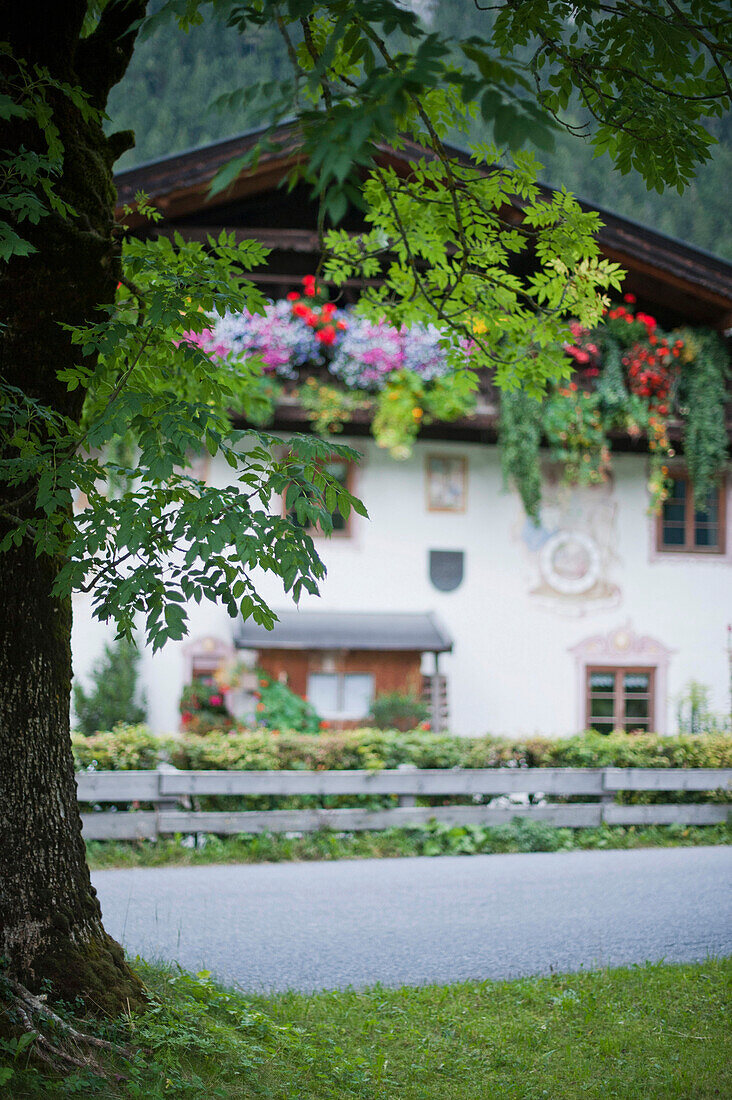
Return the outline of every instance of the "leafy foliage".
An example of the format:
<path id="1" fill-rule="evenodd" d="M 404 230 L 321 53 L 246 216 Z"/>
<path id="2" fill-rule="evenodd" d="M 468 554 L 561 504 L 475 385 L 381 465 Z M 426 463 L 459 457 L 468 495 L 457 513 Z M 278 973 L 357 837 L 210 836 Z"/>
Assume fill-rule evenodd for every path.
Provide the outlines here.
<path id="1" fill-rule="evenodd" d="M 377 728 L 383 729 L 412 730 L 429 719 L 429 707 L 414 693 L 390 692 L 377 696 L 372 703 L 370 716 Z"/>
<path id="2" fill-rule="evenodd" d="M 220 864 L 424 856 L 490 854 L 536 851 L 563 851 L 705 846 L 731 843 L 732 825 L 727 823 L 709 826 L 603 826 L 588 828 L 563 828 L 517 816 L 512 823 L 500 826 L 452 826 L 433 820 L 425 825 L 337 835 L 325 830 L 294 837 L 276 833 L 242 834 L 232 837 L 206 834 L 205 843 L 192 847 L 187 837 L 131 842 L 88 841 L 86 851 L 92 869 L 122 867 L 193 866 Z"/>
<path id="3" fill-rule="evenodd" d="M 726 401 L 727 356 L 718 336 L 708 331 L 683 329 L 664 335 L 653 317 L 633 310 L 634 295 L 625 295 L 625 302 L 608 311 L 602 323 L 589 331 L 575 321 L 570 323 L 573 341 L 563 349 L 575 361 L 575 379 L 565 385 L 552 385 L 546 401 L 532 401 L 525 393 L 503 395 L 500 433 L 504 479 L 514 481 L 529 517 L 538 518 L 541 492 L 540 444 L 543 435 L 549 444 L 551 456 L 562 464 L 564 480 L 572 484 L 595 484 L 607 479 L 611 462 L 609 433 L 615 429 L 636 437 L 645 432 L 652 461 L 648 484 L 652 512 L 658 512 L 668 496 L 670 481 L 669 461 L 675 456 L 667 428 L 672 420 L 681 421 L 687 465 L 697 498 L 703 501 L 722 475 L 727 459 Z"/>
<path id="4" fill-rule="evenodd" d="M 563 464 L 565 478 L 568 482 L 581 485 L 601 482 L 606 477 L 610 462 L 609 445 L 600 413 L 600 399 L 597 394 L 579 390 L 577 383 L 573 382 L 567 386 L 554 391 L 543 409 L 543 424 L 551 449 L 552 457 Z"/>
<path id="5" fill-rule="evenodd" d="M 699 343 L 699 352 L 685 378 L 684 392 L 681 398 L 686 407 L 684 438 L 684 448 L 688 470 L 698 500 L 705 500 L 718 481 L 727 460 L 728 441 L 725 414 L 729 368 L 727 356 L 721 340 L 714 334 L 709 333 L 702 336 Z"/>
<path id="6" fill-rule="evenodd" d="M 271 450 L 279 441 L 262 434 L 232 430 L 228 409 L 246 411 L 251 393 L 257 406 L 261 373 L 255 363 L 230 364 L 210 355 L 184 334 L 204 331 L 209 313 L 263 307 L 261 293 L 239 273 L 262 261 L 265 252 L 258 245 L 223 234 L 207 248 L 181 240 L 131 241 L 125 250 L 125 274 L 118 301 L 102 309 L 104 319 L 69 331 L 80 352 L 79 366 L 62 374 L 69 391 L 82 385 L 87 393 L 83 420 L 77 426 L 21 392 L 5 386 L 0 418 L 13 448 L 2 472 L 10 487 L 34 484 L 35 512 L 8 532 L 0 550 L 30 537 L 40 553 L 64 553 L 66 561 L 56 582 L 56 591 L 90 590 L 96 616 L 115 621 L 120 636 L 131 637 L 136 613 L 144 616 L 146 635 L 155 648 L 187 631 L 186 601 L 208 599 L 269 626 L 274 615 L 258 594 L 250 576 L 255 567 L 278 575 L 296 600 L 303 589 L 313 593 L 325 572 L 308 535 L 282 515 L 276 501 L 289 485 L 296 489 L 298 514 L 330 533 L 332 510 L 366 509 L 316 464 L 318 459 L 335 452 L 355 460 L 355 453 L 308 437 L 294 437 L 288 456 L 277 462 Z M 221 488 L 206 484 L 185 472 L 189 458 L 203 447 L 222 456 L 237 475 L 234 484 Z M 126 462 L 100 459 L 122 432 L 132 441 Z M 72 518 L 68 505 L 72 493 L 82 493 L 87 506 Z M 108 493 L 109 475 L 125 489 Z"/>
<path id="7" fill-rule="evenodd" d="M 358 237 L 340 230 L 327 233 L 325 270 L 337 287 L 350 277 L 372 278 L 381 272 L 381 258 L 390 256 L 379 287 L 365 287 L 357 308 L 374 322 L 383 317 L 396 326 L 420 321 L 438 325 L 453 373 L 452 386 L 460 393 L 469 392 L 475 378 L 466 367 L 466 350 L 471 368 L 491 367 L 502 390 L 522 386 L 534 397 L 544 391 L 548 379 L 560 378 L 568 372 L 561 348 L 567 337 L 566 317 L 573 312 L 588 326 L 599 321 L 603 304 L 602 291 L 620 286 L 620 268 L 600 258 L 594 235 L 598 227 L 597 215 L 583 211 L 573 197 L 562 191 L 547 200 L 536 184 L 536 163 L 530 154 L 515 154 L 515 169 L 501 168 L 496 148 L 474 147 L 475 169 L 467 168 L 449 159 L 421 160 L 409 179 L 401 179 L 393 169 L 375 167 L 363 188 L 370 230 Z M 539 269 L 523 279 L 509 270 L 511 258 L 533 249 Z M 503 220 L 500 213 L 517 195 L 522 205 L 523 220 L 521 228 Z"/>
<path id="8" fill-rule="evenodd" d="M 538 399 L 532 397 L 520 390 L 504 394 L 501 402 L 499 435 L 501 446 L 501 460 L 504 483 L 508 484 L 510 478 L 517 489 L 528 517 L 537 521 L 541 496 L 541 473 L 539 461 L 539 450 L 541 439 L 541 405 Z"/>
<path id="9" fill-rule="evenodd" d="M 294 692 L 285 684 L 260 671 L 259 675 L 258 702 L 256 706 L 257 721 L 269 729 L 276 731 L 293 731 L 304 734 L 317 733 L 323 723 L 312 705 Z"/>
<path id="10" fill-rule="evenodd" d="M 468 738 L 416 730 L 405 732 L 371 729 L 321 732 L 317 737 L 285 733 L 273 737 L 269 731 L 213 732 L 205 736 L 185 735 L 179 740 L 155 737 L 141 727 L 125 728 L 87 738 L 76 734 L 73 743 L 77 768 L 130 769 L 153 767 L 157 761 L 170 758 L 176 767 L 185 769 L 240 770 L 271 770 L 286 769 L 334 770 L 395 768 L 404 762 L 422 768 L 487 767 L 732 767 L 732 736 L 711 724 L 702 736 L 664 736 L 653 734 L 629 734 L 619 731 L 604 736 L 591 731 L 574 737 L 556 739 L 542 738 L 514 739 L 491 737 Z"/>
<path id="11" fill-rule="evenodd" d="M 370 408 L 371 404 L 370 400 L 355 393 L 346 391 L 339 387 L 321 383 L 311 376 L 298 391 L 299 400 L 315 432 L 320 435 L 340 433 L 356 412 Z"/>
<path id="12" fill-rule="evenodd" d="M 77 770 L 130 770 L 155 768 L 167 757 L 172 745 L 172 741 L 155 735 L 145 726 L 120 725 L 113 729 L 94 733 L 88 736 L 78 733 L 71 733 Z"/>
<path id="13" fill-rule="evenodd" d="M 92 671 L 90 688 L 86 691 L 80 683 L 73 684 L 73 697 L 78 729 L 86 735 L 113 729 L 117 725 L 133 726 L 145 722 L 147 714 L 145 700 L 140 694 L 138 682 L 140 652 L 134 645 L 124 640 L 106 645 L 102 656 Z"/>
<path id="14" fill-rule="evenodd" d="M 325 238 L 329 252 L 325 267 L 337 285 L 352 275 L 384 277 L 380 287 L 365 292 L 360 307 L 372 320 L 439 325 L 455 370 L 449 393 L 415 394 L 408 409 L 402 391 L 377 411 L 386 437 L 415 434 L 420 419 L 468 403 L 474 375 L 461 367 L 469 341 L 472 366 L 494 367 L 499 386 L 538 394 L 568 371 L 561 349 L 570 312 L 586 326 L 599 320 L 603 290 L 620 285 L 618 266 L 599 259 L 593 236 L 598 221 L 563 190 L 547 200 L 535 184 L 536 162 L 530 153 L 516 154 L 514 167 L 500 167 L 497 147 L 474 145 L 475 170 L 454 163 L 443 144 L 451 126 L 465 129 L 473 101 L 501 144 L 548 139 L 555 118 L 577 92 L 596 123 L 590 139 L 625 171 L 632 165 L 651 186 L 683 185 L 711 145 L 702 123 L 727 107 L 730 91 L 718 62 L 727 49 L 711 31 L 720 5 L 709 2 L 683 21 L 658 12 L 651 0 L 641 19 L 620 5 L 612 17 L 594 21 L 592 5 L 569 10 L 567 4 L 499 5 L 489 39 L 427 33 L 414 12 L 384 0 L 366 0 L 355 9 L 340 0 L 290 0 L 274 19 L 292 70 L 286 79 L 231 92 L 230 109 L 266 100 L 273 123 L 297 110 L 305 157 L 291 179 L 304 172 L 332 222 L 338 222 L 350 199 L 365 206 L 369 231 L 354 238 L 333 229 Z M 304 525 L 328 531 L 335 506 L 343 515 L 356 504 L 343 487 L 316 472 L 320 443 L 297 439 L 287 460 L 274 462 L 271 437 L 233 432 L 226 416 L 229 408 L 262 410 L 261 374 L 254 363 L 219 363 L 184 333 L 203 334 L 209 315 L 264 311 L 261 293 L 241 275 L 266 257 L 261 246 L 222 235 L 206 247 L 181 240 L 127 241 L 119 301 L 102 306 L 100 320 L 67 329 L 80 359 L 60 380 L 86 392 L 85 415 L 79 426 L 35 398 L 5 384 L 1 415 L 10 452 L 2 473 L 13 494 L 33 498 L 33 514 L 20 516 L 0 549 L 31 539 L 38 553 L 65 556 L 55 591 L 91 590 L 95 614 L 116 624 L 120 636 L 131 637 L 134 616 L 141 615 L 154 649 L 186 632 L 186 601 L 206 598 L 269 626 L 275 619 L 250 579 L 254 569 L 277 573 L 292 596 L 315 591 L 324 572 Z M 70 98 L 83 118 L 93 111 L 82 92 L 27 69 L 23 60 L 3 69 L 5 116 L 34 119 L 49 149 L 48 179 L 62 167 L 64 151 L 46 89 Z M 402 143 L 405 133 L 432 150 L 405 181 L 372 161 L 375 141 Z M 182 473 L 187 457 L 201 446 L 222 455 L 236 473 L 236 484 L 221 490 Z M 274 26 L 270 5 L 254 1 L 214 7 L 239 33 L 261 35 Z M 201 20 L 200 5 L 166 0 L 144 25 L 150 35 L 172 16 L 186 29 Z M 133 440 L 135 463 L 103 461 L 121 433 Z M 509 272 L 508 259 L 531 249 L 539 270 L 523 279 Z M 269 506 L 287 485 L 294 486 L 296 524 Z M 515 196 L 523 202 L 523 226 L 504 221 L 501 212 Z M 13 225 L 42 216 L 23 199 L 12 214 Z M 43 199 L 58 217 L 71 216 L 56 203 L 50 182 Z M 220 191 L 242 166 L 225 166 L 215 186 Z M 74 494 L 87 503 L 74 519 L 68 508 Z M 516 46 L 534 49 L 529 67 L 515 54 Z M 644 61 L 644 78 L 627 61 L 633 52 Z M 633 118 L 618 126 L 617 101 Z M 366 169 L 364 188 L 356 188 L 354 172 Z M 607 60 L 614 50 L 626 61 L 618 67 Z M 592 78 L 578 61 L 593 57 Z M 125 489 L 106 493 L 110 478 Z M 17 155 L 11 170 L 24 176 Z M 325 341 L 327 320 L 316 334 Z"/>
<path id="15" fill-rule="evenodd" d="M 281 7 L 281 29 L 293 70 L 290 80 L 275 81 L 257 90 L 275 118 L 284 116 L 295 92 L 311 107 L 301 115 L 319 193 L 326 194 L 332 183 L 344 184 L 353 165 L 363 163 L 370 140 L 391 140 L 410 124 L 420 105 L 438 135 L 452 123 L 454 102 L 474 103 L 484 122 L 492 125 L 497 144 L 521 145 L 529 137 L 549 145 L 557 124 L 566 125 L 565 112 L 578 98 L 590 122 L 585 132 L 596 154 L 607 153 L 623 174 L 633 169 L 652 187 L 683 186 L 707 157 L 713 140 L 703 124 L 730 107 L 731 88 L 724 69 L 730 53 L 724 36 L 726 5 L 708 0 L 686 12 L 653 0 L 617 3 L 599 18 L 596 3 L 569 4 L 566 0 L 517 5 L 508 1 L 491 6 L 491 19 L 474 20 L 474 34 L 462 39 L 455 35 L 455 24 L 445 12 L 439 29 L 427 30 L 413 10 L 377 0 L 363 0 L 356 12 L 342 0 L 298 1 Z M 269 25 L 271 17 L 263 0 L 237 4 L 234 20 L 242 32 Z M 325 130 L 318 125 L 314 106 L 322 96 L 329 113 Z M 251 104 L 258 92 L 242 88 L 228 100 Z M 357 106 L 359 127 L 349 124 L 348 115 Z M 329 208 L 338 213 L 337 199 Z"/>
<path id="16" fill-rule="evenodd" d="M 135 128 L 137 144 L 120 162 L 126 167 L 260 125 L 262 113 L 255 101 L 245 100 L 243 92 L 259 80 L 265 83 L 286 80 L 289 62 L 285 43 L 274 26 L 250 27 L 246 36 L 232 35 L 222 23 L 204 10 L 202 20 L 183 35 L 170 21 L 156 24 L 154 32 L 139 44 L 123 82 L 112 92 L 108 109 L 115 129 Z M 728 230 L 727 181 L 732 175 L 732 114 L 705 119 L 705 127 L 716 143 L 710 147 L 711 158 L 698 167 L 682 198 L 669 188 L 661 194 L 647 189 L 642 177 L 632 170 L 624 175 L 608 170 L 607 156 L 596 157 L 587 136 L 593 116 L 574 98 L 562 117 L 571 129 L 553 127 L 554 149 L 530 128 L 525 134 L 527 146 L 536 150 L 544 166 L 543 179 L 562 183 L 592 204 L 612 210 L 721 255 L 731 256 L 732 244 Z M 482 64 L 491 78 L 490 53 L 497 6 L 478 8 L 468 0 L 432 0 L 421 27 L 459 41 L 481 40 Z M 480 142 L 491 138 L 502 145 L 494 129 L 504 102 L 504 95 L 486 87 L 488 113 L 468 120 L 470 136 Z M 512 42 L 515 60 L 528 66 L 534 53 L 531 43 Z M 651 8 L 635 4 L 633 22 L 642 36 Z M 449 137 L 464 145 L 466 138 L 462 127 L 450 131 Z M 555 65 L 546 59 L 541 70 L 546 83 Z M 465 64 L 465 54 L 453 51 L 456 64 Z M 225 95 L 234 87 L 242 89 L 240 95 Z M 201 110 L 218 98 L 219 107 Z M 683 43 L 675 41 L 673 48 L 683 50 Z M 644 71 L 636 70 L 639 82 Z M 169 61 L 161 67 L 161 56 Z"/>
<path id="17" fill-rule="evenodd" d="M 308 734 L 317 733 L 322 724 L 319 716 L 309 703 L 290 689 L 287 684 L 278 681 L 260 669 L 254 669 L 257 680 L 255 715 L 256 725 L 278 732 L 282 730 Z M 199 679 L 194 680 L 184 688 L 180 702 L 183 729 L 189 735 L 203 735 L 224 729 L 233 732 L 240 732 L 247 728 L 245 723 L 233 717 L 228 710 L 226 699 L 229 688 L 219 686 L 219 678 L 217 674 L 212 683 Z"/>
<path id="18" fill-rule="evenodd" d="M 680 732 L 687 735 L 692 734 L 699 734 L 713 724 L 715 720 L 710 707 L 710 688 L 699 681 L 690 680 L 677 701 L 677 719 Z"/>
<path id="19" fill-rule="evenodd" d="M 14 153 L 4 148 L 0 154 L 0 262 L 7 262 L 13 255 L 28 256 L 37 249 L 23 234 L 28 225 L 37 225 L 41 219 L 54 214 L 60 217 L 72 217 L 76 212 L 58 195 L 55 185 L 63 167 L 63 143 L 54 117 L 52 104 L 54 97 L 70 100 L 85 120 L 98 115 L 81 89 L 65 82 L 54 79 L 46 68 L 38 65 L 30 67 L 23 58 L 13 57 L 8 42 L 0 42 L 0 124 L 15 121 L 34 123 L 41 137 L 41 149 L 21 148 Z"/>
<path id="20" fill-rule="evenodd" d="M 0 381 L 0 450 L 3 487 L 1 552 L 11 561 L 42 559 L 32 580 L 56 576 L 51 596 L 67 604 L 72 588 L 91 592 L 94 612 L 129 639 L 138 617 L 154 649 L 186 633 L 186 601 L 219 601 L 231 612 L 270 626 L 275 617 L 253 584 L 260 571 L 274 573 L 293 597 L 315 592 L 325 570 L 304 527 L 330 531 L 334 508 L 344 516 L 359 503 L 317 466 L 336 449 L 311 439 L 294 441 L 285 460 L 275 459 L 271 437 L 233 432 L 227 412 L 262 396 L 258 373 L 218 364 L 184 333 L 201 333 L 211 313 L 259 309 L 262 298 L 242 273 L 264 259 L 262 248 L 224 235 L 203 247 L 182 242 L 131 240 L 112 220 L 111 165 L 127 139 L 101 140 L 100 114 L 131 53 L 144 3 L 76 4 L 54 50 L 54 23 L 11 16 L 8 32 L 19 56 L 0 55 L 4 245 L 9 276 L 28 292 L 7 298 L 10 375 Z M 495 24 L 494 42 L 453 43 L 424 31 L 414 13 L 388 0 L 284 0 L 282 5 L 215 0 L 214 10 L 241 32 L 276 24 L 284 39 L 293 75 L 278 87 L 243 89 L 241 101 L 253 103 L 262 91 L 274 121 L 296 112 L 305 155 L 292 175 L 307 178 L 332 225 L 363 195 L 356 183 L 363 168 L 370 232 L 351 242 L 334 233 L 330 239 L 332 272 L 337 281 L 384 265 L 385 283 L 363 306 L 396 321 L 443 322 L 457 362 L 461 339 L 474 339 L 476 363 L 495 366 L 501 386 L 539 392 L 563 371 L 558 349 L 570 311 L 585 325 L 598 319 L 603 291 L 619 284 L 619 270 L 599 259 L 593 235 L 597 223 L 566 192 L 541 200 L 532 159 L 523 153 L 513 169 L 459 174 L 443 143 L 450 127 L 464 126 L 477 96 L 484 118 L 495 118 L 495 140 L 522 140 L 530 129 L 546 138 L 549 118 L 577 89 L 598 124 L 591 139 L 624 170 L 634 165 L 652 186 L 683 183 L 708 152 L 702 123 L 729 105 L 721 4 L 703 1 L 681 20 L 659 14 L 655 1 L 630 34 L 643 66 L 612 68 L 627 10 L 592 23 L 587 5 L 506 3 Z M 17 771 L 42 770 L 60 808 L 71 794 L 62 700 L 69 641 L 60 614 L 44 659 L 53 664 L 56 747 L 21 737 Z M 48 928 L 62 945 L 102 936 L 98 915 L 91 917 L 87 879 L 80 867 L 67 884 L 87 923 L 59 927 L 45 891 L 37 891 L 32 950 L 21 917 L 7 939 L 22 977 L 32 955 L 48 959 Z M 430 146 L 430 156 L 402 183 L 373 165 L 374 144 L 404 134 Z M 32 829 L 44 868 L 75 868 L 79 821 L 69 821 L 68 844 L 58 844 L 60 817 L 37 815 Z M 520 280 L 508 271 L 508 255 L 528 250 L 523 235 L 501 221 L 501 209 L 512 194 L 521 197 L 538 273 Z M 148 1026 L 142 1040 L 155 1051 L 199 1043 L 192 996 L 175 1028 Z M 181 472 L 200 447 L 221 456 L 236 473 L 235 483 L 223 489 Z M 146 26 L 153 28 L 171 13 L 184 29 L 200 20 L 202 0 L 167 0 Z M 210 1095 L 205 1083 L 169 1064 L 170 1089 Z M 48 348 L 37 336 L 20 349 L 32 312 L 45 317 Z M 537 43 L 533 74 L 513 57 L 514 43 Z M 25 883 L 16 873 L 11 900 L 18 914 L 33 882 L 30 865 Z M 279 510 L 279 496 L 293 490 L 296 524 Z M 559 78 L 541 87 L 541 60 L 552 59 Z M 47 271 L 61 272 L 63 294 L 49 294 Z M 663 26 L 644 51 L 644 25 L 652 19 Z M 218 1058 L 227 1045 L 209 1031 L 207 1051 Z M 242 166 L 229 164 L 215 183 L 222 190 Z M 134 1069 L 138 1095 L 149 1065 L 147 1055 Z M 25 716 L 12 695 L 6 728 Z M 497 164 L 497 150 L 479 148 L 479 163 Z M 369 1083 L 357 1063 L 342 1080 Z M 35 223 L 50 217 L 56 233 L 43 236 Z M 57 74 L 74 73 L 83 87 L 66 87 Z M 387 43 L 394 31 L 409 42 L 406 50 Z M 455 44 L 467 61 L 463 68 L 451 64 Z M 116 445 L 127 435 L 134 457 Z M 35 600 L 48 616 L 47 592 Z M 78 1073 L 67 1091 L 84 1089 Z M 591 80 L 581 64 L 592 57 Z M 119 273 L 123 290 L 111 300 Z"/>
<path id="21" fill-rule="evenodd" d="M 458 985 L 340 990 L 307 995 L 292 992 L 264 998 L 219 985 L 206 970 L 194 975 L 179 968 L 135 964 L 151 996 L 148 1009 L 104 1032 L 116 1042 L 133 1040 L 134 1053 L 114 1079 L 103 1081 L 82 1070 L 58 1080 L 43 1066 L 35 1068 L 9 1044 L 0 1048 L 3 1063 L 12 1071 L 12 1098 L 53 1100 L 75 1094 L 84 1097 L 207 1100 L 234 1100 L 257 1095 L 315 1100 L 399 1096 L 401 1100 L 426 1100 L 494 1095 L 516 1100 L 526 1096 L 525 1081 L 555 1097 L 603 1096 L 610 1078 L 618 1096 L 654 1095 L 669 1100 L 729 1091 L 730 1073 L 725 1053 L 728 1038 L 725 1014 L 731 966 L 727 959 L 708 959 L 697 965 L 658 964 L 498 982 L 465 982 Z M 76 1025 L 72 1012 L 64 1016 Z"/>

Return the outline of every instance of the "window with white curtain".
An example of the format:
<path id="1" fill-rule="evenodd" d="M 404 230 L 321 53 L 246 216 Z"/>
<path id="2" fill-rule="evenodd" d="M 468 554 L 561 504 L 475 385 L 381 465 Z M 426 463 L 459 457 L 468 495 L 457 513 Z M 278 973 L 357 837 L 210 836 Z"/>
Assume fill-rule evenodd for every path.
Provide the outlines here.
<path id="1" fill-rule="evenodd" d="M 369 673 L 329 673 L 320 672 L 309 674 L 307 684 L 307 699 L 324 719 L 336 719 L 353 720 L 368 717 L 374 695 L 374 676 Z"/>

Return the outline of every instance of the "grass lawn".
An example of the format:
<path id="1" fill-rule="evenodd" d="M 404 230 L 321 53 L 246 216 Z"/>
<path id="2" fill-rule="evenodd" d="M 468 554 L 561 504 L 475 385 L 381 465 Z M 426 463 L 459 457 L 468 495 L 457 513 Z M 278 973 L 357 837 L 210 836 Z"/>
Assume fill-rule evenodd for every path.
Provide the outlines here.
<path id="1" fill-rule="evenodd" d="M 148 841 L 87 841 L 87 856 L 91 869 L 172 865 L 199 865 L 217 863 L 242 863 L 417 856 L 488 854 L 492 853 L 684 846 L 732 844 L 732 820 L 723 824 L 697 827 L 678 825 L 647 827 L 604 826 L 582 829 L 559 828 L 543 823 L 517 818 L 510 824 L 492 827 L 472 826 L 451 826 L 436 822 L 415 828 L 341 834 L 325 831 L 295 837 L 267 834 L 220 837 L 209 835 L 202 837 L 203 844 L 196 846 L 194 837 L 180 837 Z"/>
<path id="2" fill-rule="evenodd" d="M 729 1013 L 732 960 L 689 966 L 654 965 L 539 979 L 389 990 L 378 987 L 366 991 L 251 998 L 217 986 L 207 977 L 142 966 L 143 976 L 156 1001 L 147 1015 L 133 1022 L 133 1040 L 146 1050 L 135 1061 L 128 1081 L 97 1087 L 82 1073 L 58 1085 L 26 1073 L 23 1056 L 12 1063 L 14 1074 L 5 1086 L 13 1098 L 36 1096 L 182 1097 L 199 1099 L 266 1098 L 273 1100 L 524 1100 L 590 1098 L 629 1100 L 702 1100 L 732 1097 L 732 1049 Z"/>

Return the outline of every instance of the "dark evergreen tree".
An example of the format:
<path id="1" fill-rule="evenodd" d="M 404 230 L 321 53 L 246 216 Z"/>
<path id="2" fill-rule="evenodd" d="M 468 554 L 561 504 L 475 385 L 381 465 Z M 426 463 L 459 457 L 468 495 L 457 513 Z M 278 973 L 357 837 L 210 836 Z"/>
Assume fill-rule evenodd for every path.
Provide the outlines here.
<path id="1" fill-rule="evenodd" d="M 88 737 L 98 731 L 110 730 L 119 723 L 134 724 L 145 722 L 147 715 L 146 704 L 138 688 L 140 650 L 123 639 L 106 645 L 102 656 L 92 671 L 91 686 L 87 692 L 78 682 L 73 685 L 73 699 L 78 729 Z"/>
<path id="2" fill-rule="evenodd" d="M 285 46 L 272 27 L 261 27 L 248 39 L 229 34 L 221 24 L 208 17 L 184 36 L 171 24 L 160 28 L 154 36 L 139 44 L 124 80 L 111 92 L 108 110 L 115 129 L 135 128 L 136 145 L 119 163 L 120 169 L 224 137 L 260 123 L 261 115 L 252 104 L 235 113 L 212 106 L 217 97 L 246 80 L 280 79 L 286 67 Z M 732 114 L 708 121 L 708 129 L 718 141 L 712 160 L 701 166 L 682 197 L 669 188 L 661 194 L 648 189 L 638 173 L 620 174 L 605 157 L 597 159 L 590 141 L 566 132 L 557 133 L 554 151 L 535 150 L 544 167 L 544 182 L 563 185 L 583 199 L 725 257 L 732 257 L 732 235 L 729 230 L 729 181 L 732 176 Z M 456 39 L 473 34 L 488 35 L 494 17 L 490 10 L 479 10 L 472 4 L 445 0 L 423 8 L 431 29 Z M 576 130 L 582 130 L 588 118 L 575 104 L 567 114 Z M 478 140 L 492 139 L 492 133 L 479 121 L 472 134 Z M 465 141 L 464 135 L 454 135 L 458 144 Z M 527 61 L 531 55 L 527 46 L 523 52 Z"/>

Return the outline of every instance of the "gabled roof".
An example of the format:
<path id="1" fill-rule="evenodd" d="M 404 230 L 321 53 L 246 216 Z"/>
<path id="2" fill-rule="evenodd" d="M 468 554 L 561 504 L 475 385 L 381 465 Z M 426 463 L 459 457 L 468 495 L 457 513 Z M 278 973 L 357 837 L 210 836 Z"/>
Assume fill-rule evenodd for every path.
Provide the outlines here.
<path id="1" fill-rule="evenodd" d="M 453 643 L 451 637 L 431 613 L 318 612 L 296 611 L 283 611 L 278 613 L 278 621 L 270 632 L 250 619 L 239 622 L 235 630 L 235 644 L 242 649 L 330 650 L 369 650 L 392 651 L 445 652 L 452 650 Z"/>
<path id="2" fill-rule="evenodd" d="M 299 204 L 300 223 L 291 225 L 292 217 L 279 217 L 276 207 L 285 201 L 284 192 L 275 190 L 301 158 L 299 138 L 295 124 L 284 124 L 276 131 L 275 144 L 263 149 L 255 166 L 244 170 L 226 190 L 210 198 L 209 187 L 218 170 L 234 158 L 245 156 L 263 139 L 265 131 L 260 129 L 152 161 L 116 175 L 120 203 L 133 203 L 136 192 L 142 189 L 164 215 L 157 232 L 177 230 L 198 240 L 223 228 L 234 228 L 240 236 L 258 239 L 280 253 L 317 255 L 317 234 L 305 201 Z M 732 263 L 606 210 L 599 210 L 604 224 L 598 237 L 604 254 L 628 270 L 625 289 L 693 324 L 706 324 L 724 331 L 732 326 Z M 384 143 L 376 149 L 377 161 L 407 175 L 410 162 L 434 154 L 413 142 L 407 140 L 399 150 Z M 466 164 L 471 163 L 468 153 L 453 147 L 451 153 Z M 270 193 L 267 216 L 263 219 L 261 199 Z M 584 209 L 599 209 L 586 202 Z"/>

